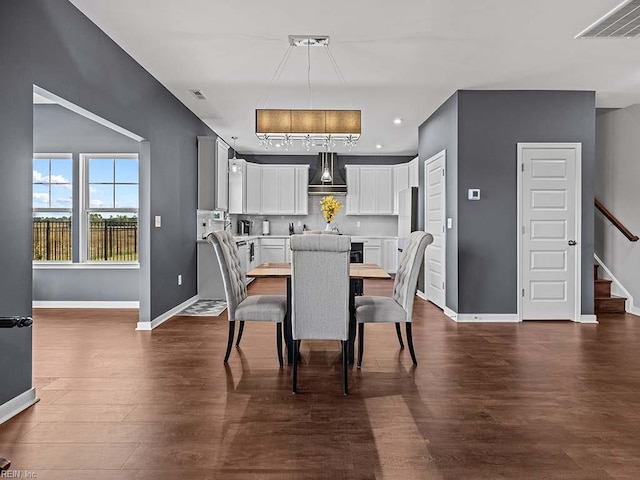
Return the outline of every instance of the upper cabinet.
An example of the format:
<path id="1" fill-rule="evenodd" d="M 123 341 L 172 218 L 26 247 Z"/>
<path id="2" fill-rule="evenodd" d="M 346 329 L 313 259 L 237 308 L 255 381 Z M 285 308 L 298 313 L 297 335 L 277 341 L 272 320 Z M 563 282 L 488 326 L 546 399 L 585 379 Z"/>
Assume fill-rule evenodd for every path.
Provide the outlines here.
<path id="1" fill-rule="evenodd" d="M 308 215 L 308 198 L 307 194 L 309 165 L 260 165 L 242 161 L 236 174 L 231 173 L 229 182 L 231 205 L 230 213 L 239 214 L 287 215 Z M 233 177 L 238 174 L 238 178 Z"/>
<path id="2" fill-rule="evenodd" d="M 198 208 L 202 210 L 228 210 L 228 145 L 216 137 L 198 136 Z"/>
<path id="3" fill-rule="evenodd" d="M 409 187 L 419 187 L 419 157 L 416 157 L 408 164 L 409 168 Z"/>
<path id="4" fill-rule="evenodd" d="M 347 202 L 346 214 L 351 215 L 394 215 L 394 187 L 393 166 L 362 166 L 346 165 L 347 179 Z"/>

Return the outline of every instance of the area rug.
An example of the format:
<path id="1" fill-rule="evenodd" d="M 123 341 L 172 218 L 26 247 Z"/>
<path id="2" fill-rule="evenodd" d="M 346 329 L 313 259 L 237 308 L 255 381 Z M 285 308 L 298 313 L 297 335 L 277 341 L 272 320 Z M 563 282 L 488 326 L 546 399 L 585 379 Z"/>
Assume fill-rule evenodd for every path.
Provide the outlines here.
<path id="1" fill-rule="evenodd" d="M 219 316 L 227 307 L 226 302 L 222 300 L 199 300 L 194 304 L 186 308 L 177 314 L 179 316 Z"/>

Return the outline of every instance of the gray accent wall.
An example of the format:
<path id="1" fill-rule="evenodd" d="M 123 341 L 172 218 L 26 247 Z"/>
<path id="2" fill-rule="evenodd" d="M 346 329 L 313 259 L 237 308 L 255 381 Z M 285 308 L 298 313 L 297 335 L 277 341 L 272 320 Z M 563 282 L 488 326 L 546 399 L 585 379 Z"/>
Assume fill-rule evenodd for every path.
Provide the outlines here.
<path id="1" fill-rule="evenodd" d="M 640 217 L 637 212 L 640 201 L 640 190 L 637 183 L 640 178 L 640 163 L 637 156 L 640 151 L 640 105 L 635 104 L 623 109 L 599 109 L 596 118 L 597 153 L 596 160 L 595 195 L 598 200 L 635 235 L 640 235 Z M 634 299 L 630 306 L 637 312 L 640 306 L 640 242 L 631 242 L 599 212 L 595 212 L 595 250 L 601 260 Z M 623 291 L 618 291 L 614 283 L 612 287 L 614 294 L 624 296 Z M 600 274 L 604 279 L 605 275 L 600 269 Z"/>
<path id="2" fill-rule="evenodd" d="M 457 127 L 457 179 L 454 184 L 451 175 L 451 162 L 448 155 L 447 215 L 453 218 L 457 234 L 457 250 L 447 239 L 447 248 L 455 248 L 447 253 L 447 306 L 460 313 L 513 314 L 517 312 L 517 144 L 521 142 L 577 142 L 582 144 L 582 314 L 593 314 L 593 279 L 592 272 L 594 241 L 593 183 L 595 159 L 595 93 L 584 91 L 458 91 L 457 96 L 457 126 L 450 119 L 449 127 L 438 131 L 435 127 L 437 118 L 432 117 L 420 127 L 419 146 L 421 161 L 450 143 Z M 466 195 L 469 188 L 481 188 L 481 201 L 468 201 Z M 449 290 L 457 288 L 457 304 L 453 303 Z M 449 264 L 451 253 L 457 257 L 457 264 Z M 455 206 L 449 203 L 453 194 L 458 199 Z"/>
<path id="3" fill-rule="evenodd" d="M 150 144 L 150 161 L 141 181 L 148 182 L 150 205 L 141 206 L 141 215 L 162 215 L 162 227 L 141 231 L 141 246 L 149 249 L 149 253 L 141 251 L 141 258 L 148 258 L 148 298 L 140 298 L 149 308 L 141 310 L 141 321 L 150 321 L 197 294 L 196 245 L 194 241 L 197 182 L 196 136 L 215 134 L 102 31 L 66 0 L 5 0 L 0 3 L 0 65 L 5 66 L 0 79 L 0 220 L 11 228 L 11 235 L 0 235 L 0 315 L 31 315 L 32 293 L 31 236 L 31 161 L 33 150 L 33 116 L 32 93 L 34 84 L 144 138 Z M 3 366 L 0 382 L 0 404 L 31 388 L 31 329 L 0 331 L 0 362 Z M 183 286 L 177 286 L 176 276 L 183 274 Z"/>
<path id="4" fill-rule="evenodd" d="M 419 180 L 418 225 L 420 229 L 425 229 L 425 206 L 424 201 L 426 193 L 425 182 L 425 161 L 445 149 L 446 155 L 445 175 L 446 181 L 446 216 L 453 219 L 452 229 L 447 230 L 446 241 L 446 306 L 454 311 L 458 310 L 458 250 L 457 246 L 458 224 L 458 199 L 457 194 L 458 162 L 458 93 L 456 92 L 419 127 Z M 424 292 L 424 275 L 421 271 L 418 284 L 418 289 Z"/>

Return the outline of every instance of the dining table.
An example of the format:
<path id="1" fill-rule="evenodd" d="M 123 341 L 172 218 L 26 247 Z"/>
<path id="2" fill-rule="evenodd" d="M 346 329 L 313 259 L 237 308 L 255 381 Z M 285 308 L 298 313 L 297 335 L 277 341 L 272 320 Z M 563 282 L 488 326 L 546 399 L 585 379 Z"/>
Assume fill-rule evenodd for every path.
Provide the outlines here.
<path id="1" fill-rule="evenodd" d="M 350 279 L 349 306 L 349 342 L 348 355 L 349 363 L 353 365 L 354 357 L 354 349 L 356 329 L 355 314 L 355 299 L 357 282 L 364 279 L 391 279 L 390 275 L 383 269 L 379 265 L 370 263 L 350 263 L 349 275 Z M 291 318 L 291 263 L 263 263 L 254 268 L 247 273 L 247 277 L 260 278 L 265 277 L 286 278 L 287 311 L 285 315 L 283 333 L 287 351 L 287 363 L 291 365 L 293 362 L 293 344 Z"/>

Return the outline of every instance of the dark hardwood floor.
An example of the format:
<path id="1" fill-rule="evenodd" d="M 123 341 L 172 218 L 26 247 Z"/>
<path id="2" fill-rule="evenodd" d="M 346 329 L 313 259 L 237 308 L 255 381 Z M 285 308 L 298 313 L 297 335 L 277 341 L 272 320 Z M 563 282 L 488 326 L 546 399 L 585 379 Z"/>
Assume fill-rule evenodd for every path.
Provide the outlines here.
<path id="1" fill-rule="evenodd" d="M 419 365 L 413 369 L 408 350 L 400 351 L 393 325 L 367 325 L 363 369 L 350 369 L 350 396 L 342 396 L 339 342 L 304 342 L 298 396 L 291 395 L 290 367 L 279 369 L 275 348 L 275 324 L 247 323 L 241 348 L 232 352 L 228 367 L 223 366 L 228 324 L 225 317 L 175 317 L 152 332 L 134 332 L 137 311 L 39 310 L 34 313 L 34 380 L 41 402 L 0 427 L 0 455 L 11 459 L 15 470 L 35 472 L 38 479 L 154 479 L 480 479 L 640 479 L 640 318 L 629 315 L 601 316 L 599 325 L 581 325 L 568 322 L 528 322 L 520 324 L 455 324 L 431 304 L 416 299 L 413 333 Z M 250 293 L 278 293 L 284 290 L 283 280 L 263 279 L 252 283 Z M 391 294 L 391 281 L 366 281 L 365 293 Z"/>

